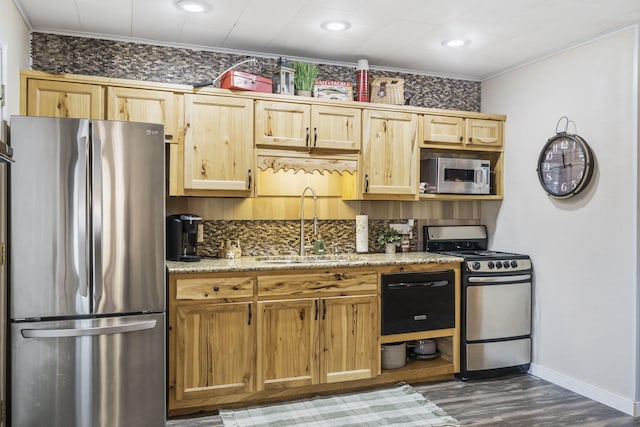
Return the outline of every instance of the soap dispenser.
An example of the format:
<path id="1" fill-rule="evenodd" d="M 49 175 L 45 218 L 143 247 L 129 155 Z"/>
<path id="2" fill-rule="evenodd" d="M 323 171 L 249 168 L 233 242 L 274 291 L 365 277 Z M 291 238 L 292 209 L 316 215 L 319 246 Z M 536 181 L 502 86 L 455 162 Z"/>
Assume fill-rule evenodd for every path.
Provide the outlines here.
<path id="1" fill-rule="evenodd" d="M 317 255 L 324 255 L 325 253 L 325 244 L 320 234 L 318 234 L 317 238 L 314 245 L 314 253 Z"/>

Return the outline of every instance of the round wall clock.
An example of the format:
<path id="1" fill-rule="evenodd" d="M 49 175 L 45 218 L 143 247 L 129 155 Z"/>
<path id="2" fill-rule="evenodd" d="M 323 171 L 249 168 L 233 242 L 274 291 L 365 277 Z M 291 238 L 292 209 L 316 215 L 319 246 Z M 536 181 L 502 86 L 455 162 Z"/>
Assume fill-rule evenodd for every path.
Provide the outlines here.
<path id="1" fill-rule="evenodd" d="M 586 141 L 578 135 L 570 134 L 565 131 L 557 133 L 547 141 L 540 153 L 537 171 L 540 182 L 544 190 L 550 195 L 557 198 L 567 198 L 578 194 L 587 187 L 593 175 L 594 163 L 594 155 Z"/>

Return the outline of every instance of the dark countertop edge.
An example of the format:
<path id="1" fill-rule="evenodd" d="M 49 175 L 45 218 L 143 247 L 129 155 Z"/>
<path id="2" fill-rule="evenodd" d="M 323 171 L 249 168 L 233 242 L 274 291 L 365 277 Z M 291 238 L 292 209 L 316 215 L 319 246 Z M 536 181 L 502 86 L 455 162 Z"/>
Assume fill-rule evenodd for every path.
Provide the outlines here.
<path id="1" fill-rule="evenodd" d="M 347 261 L 336 261 L 328 260 L 324 262 L 305 262 L 286 264 L 275 264 L 258 261 L 256 257 L 242 257 L 230 260 L 224 259 L 203 259 L 198 262 L 189 262 L 169 261 L 165 263 L 168 274 L 187 273 L 213 273 L 255 271 L 300 270 L 305 270 L 321 268 L 350 268 L 374 266 L 443 263 L 458 263 L 463 262 L 464 258 L 428 252 L 410 252 L 408 253 L 386 254 L 349 254 L 354 258 Z"/>

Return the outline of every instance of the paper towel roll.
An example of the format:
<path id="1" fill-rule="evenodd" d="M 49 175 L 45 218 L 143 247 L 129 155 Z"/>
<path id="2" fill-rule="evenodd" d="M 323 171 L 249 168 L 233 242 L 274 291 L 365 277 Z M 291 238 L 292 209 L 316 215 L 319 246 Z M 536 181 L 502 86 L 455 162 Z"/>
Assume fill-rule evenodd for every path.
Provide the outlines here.
<path id="1" fill-rule="evenodd" d="M 368 252 L 368 215 L 356 215 L 356 252 Z"/>

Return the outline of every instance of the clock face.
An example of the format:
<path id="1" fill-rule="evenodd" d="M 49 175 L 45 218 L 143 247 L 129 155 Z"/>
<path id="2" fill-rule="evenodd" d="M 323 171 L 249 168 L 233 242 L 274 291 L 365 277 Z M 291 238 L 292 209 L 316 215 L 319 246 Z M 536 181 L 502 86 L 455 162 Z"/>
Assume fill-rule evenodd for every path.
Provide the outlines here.
<path id="1" fill-rule="evenodd" d="M 592 177 L 593 167 L 593 154 L 587 143 L 579 136 L 564 133 L 560 133 L 548 140 L 540 154 L 538 162 L 538 176 L 541 184 L 547 193 L 555 197 L 564 198 L 578 194 L 586 187 Z"/>

